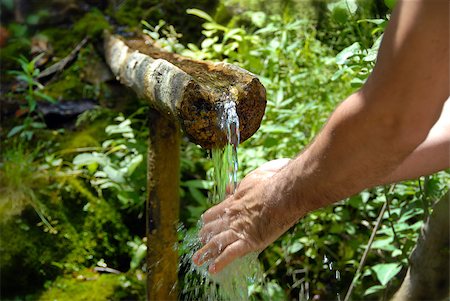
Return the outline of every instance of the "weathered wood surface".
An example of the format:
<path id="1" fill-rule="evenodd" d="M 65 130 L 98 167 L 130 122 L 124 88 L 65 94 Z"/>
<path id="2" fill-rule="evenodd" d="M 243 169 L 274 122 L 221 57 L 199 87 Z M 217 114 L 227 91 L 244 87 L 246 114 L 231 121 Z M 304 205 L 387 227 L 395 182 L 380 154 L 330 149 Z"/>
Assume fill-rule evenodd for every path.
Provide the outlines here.
<path id="1" fill-rule="evenodd" d="M 235 101 L 240 121 L 241 142 L 249 138 L 258 129 L 264 113 L 266 104 L 266 96 L 265 89 L 256 76 L 241 68 L 227 63 L 215 63 L 195 60 L 166 52 L 152 46 L 143 38 L 137 38 L 125 40 L 118 36 L 105 33 L 105 57 L 107 62 L 117 79 L 127 86 L 133 89 L 139 96 L 148 100 L 151 105 L 171 119 L 179 123 L 184 131 L 191 141 L 207 148 L 224 145 L 226 141 L 225 135 L 218 126 L 218 113 L 220 106 L 227 96 Z"/>
<path id="2" fill-rule="evenodd" d="M 177 280 L 178 256 L 176 247 L 177 241 L 177 224 L 179 217 L 179 167 L 180 133 L 178 124 L 172 122 L 156 110 L 150 110 L 150 124 L 148 164 L 147 230 L 147 300 L 177 300 Z"/>

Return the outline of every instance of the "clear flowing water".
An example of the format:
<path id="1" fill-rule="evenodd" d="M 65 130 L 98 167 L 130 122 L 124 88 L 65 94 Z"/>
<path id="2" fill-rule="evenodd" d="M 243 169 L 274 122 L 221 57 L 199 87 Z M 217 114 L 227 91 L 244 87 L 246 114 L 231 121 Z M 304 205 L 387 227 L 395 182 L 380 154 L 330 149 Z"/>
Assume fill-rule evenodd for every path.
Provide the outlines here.
<path id="1" fill-rule="evenodd" d="M 180 229 L 179 233 L 183 233 L 182 255 L 179 272 L 183 274 L 184 283 L 179 286 L 183 287 L 182 297 L 187 300 L 249 300 L 249 289 L 253 289 L 261 283 L 262 274 L 257 254 L 251 254 L 234 261 L 221 272 L 213 276 L 208 273 L 208 267 L 211 262 L 207 262 L 201 267 L 196 266 L 191 259 L 193 255 L 201 246 L 198 236 L 198 232 L 201 227 L 200 221 L 196 229 L 188 231 Z M 212 150 L 211 154 L 214 170 L 213 178 L 214 182 L 214 188 L 208 199 L 211 204 L 216 204 L 224 199 L 228 193 L 232 194 L 236 189 L 238 181 L 238 163 L 237 150 L 240 142 L 239 123 L 235 102 L 231 99 L 230 95 L 224 94 L 218 108 L 218 127 L 226 134 L 227 142 L 226 147 Z"/>
<path id="2" fill-rule="evenodd" d="M 238 146 L 240 142 L 239 122 L 239 118 L 237 114 L 236 105 L 234 101 L 232 101 L 228 95 L 224 95 L 224 102 L 220 103 L 218 110 L 219 115 L 218 126 L 226 134 L 227 140 L 225 147 L 213 149 L 211 154 L 214 168 L 214 190 L 213 195 L 210 197 L 210 201 L 215 204 L 221 201 L 225 198 L 227 189 L 229 193 L 234 193 L 236 189 L 237 185 L 238 160 L 237 153 Z"/>

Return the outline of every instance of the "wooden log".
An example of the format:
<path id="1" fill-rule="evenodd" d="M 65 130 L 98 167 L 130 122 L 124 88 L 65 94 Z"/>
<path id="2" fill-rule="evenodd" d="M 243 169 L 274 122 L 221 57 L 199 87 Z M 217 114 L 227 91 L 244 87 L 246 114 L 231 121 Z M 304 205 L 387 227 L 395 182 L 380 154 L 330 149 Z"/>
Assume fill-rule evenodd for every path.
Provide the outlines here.
<path id="1" fill-rule="evenodd" d="M 177 238 L 177 225 L 179 217 L 179 169 L 180 131 L 178 125 L 172 122 L 156 110 L 150 110 L 150 124 L 148 164 L 147 230 L 147 300 L 177 300 L 177 280 L 178 256 L 176 248 Z"/>
<path id="2" fill-rule="evenodd" d="M 223 146 L 226 142 L 225 134 L 220 129 L 218 125 L 218 113 L 224 101 L 231 99 L 236 102 L 237 111 L 240 121 L 241 142 L 249 138 L 259 127 L 266 107 L 266 96 L 265 89 L 256 76 L 242 68 L 226 63 L 221 62 L 217 63 L 195 60 L 166 52 L 152 46 L 143 38 L 137 38 L 125 40 L 118 36 L 105 33 L 105 57 L 107 62 L 117 79 L 127 86 L 131 88 L 141 97 L 147 99 L 152 106 L 179 124 L 191 141 L 207 148 Z"/>

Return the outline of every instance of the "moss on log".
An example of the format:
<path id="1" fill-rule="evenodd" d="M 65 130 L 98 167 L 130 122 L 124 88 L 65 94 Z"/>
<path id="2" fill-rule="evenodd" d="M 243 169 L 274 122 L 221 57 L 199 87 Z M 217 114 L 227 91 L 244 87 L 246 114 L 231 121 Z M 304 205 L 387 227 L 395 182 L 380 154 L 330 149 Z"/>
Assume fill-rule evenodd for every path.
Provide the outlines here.
<path id="1" fill-rule="evenodd" d="M 143 38 L 136 38 L 125 40 L 118 36 L 105 33 L 105 57 L 111 69 L 118 80 L 135 91 L 141 97 L 147 99 L 152 106 L 179 124 L 191 141 L 207 148 L 222 146 L 227 142 L 225 135 L 218 126 L 218 114 L 220 106 L 228 97 L 236 102 L 237 112 L 240 119 L 240 125 L 241 141 L 245 141 L 258 129 L 264 113 L 266 104 L 266 96 L 265 89 L 256 76 L 241 68 L 230 64 L 221 62 L 217 63 L 195 60 L 163 51 L 150 45 L 148 41 Z"/>

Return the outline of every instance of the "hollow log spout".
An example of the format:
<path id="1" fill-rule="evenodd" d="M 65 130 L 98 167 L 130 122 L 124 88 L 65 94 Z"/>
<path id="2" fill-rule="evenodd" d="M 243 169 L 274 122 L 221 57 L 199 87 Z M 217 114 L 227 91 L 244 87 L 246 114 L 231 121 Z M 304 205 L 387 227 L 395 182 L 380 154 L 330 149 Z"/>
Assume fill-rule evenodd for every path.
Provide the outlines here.
<path id="1" fill-rule="evenodd" d="M 148 100 L 151 106 L 179 124 L 191 141 L 200 145 L 205 148 L 210 148 L 224 145 L 226 141 L 225 134 L 219 129 L 217 116 L 221 103 L 228 99 L 235 101 L 240 124 L 241 141 L 245 141 L 258 130 L 266 105 L 266 96 L 265 89 L 255 75 L 239 67 L 223 62 L 216 63 L 191 59 L 178 55 L 166 52 L 152 46 L 143 38 L 135 38 L 126 40 L 116 35 L 105 33 L 105 55 L 107 62 L 117 79 L 127 86 L 133 89 L 139 96 Z"/>

